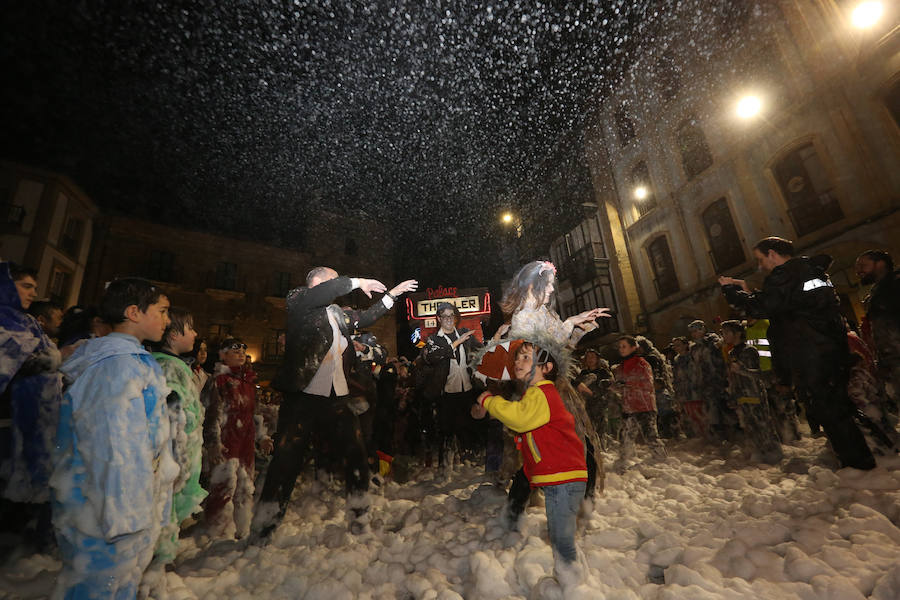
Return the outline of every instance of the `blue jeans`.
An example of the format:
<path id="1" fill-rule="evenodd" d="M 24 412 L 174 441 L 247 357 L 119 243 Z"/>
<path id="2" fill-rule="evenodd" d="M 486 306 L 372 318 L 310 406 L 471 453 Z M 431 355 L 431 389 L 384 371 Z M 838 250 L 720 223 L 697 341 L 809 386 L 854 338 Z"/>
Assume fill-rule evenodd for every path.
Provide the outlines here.
<path id="1" fill-rule="evenodd" d="M 581 503 L 584 498 L 586 483 L 579 481 L 543 487 L 550 542 L 555 557 L 561 558 L 565 563 L 571 563 L 575 561 L 577 556 L 575 542 L 576 519 Z"/>

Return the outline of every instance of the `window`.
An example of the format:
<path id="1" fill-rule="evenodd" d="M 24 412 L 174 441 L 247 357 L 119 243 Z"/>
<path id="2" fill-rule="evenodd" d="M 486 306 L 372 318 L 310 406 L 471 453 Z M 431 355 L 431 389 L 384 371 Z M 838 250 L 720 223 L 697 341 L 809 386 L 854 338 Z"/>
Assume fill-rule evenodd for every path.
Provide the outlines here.
<path id="1" fill-rule="evenodd" d="M 679 285 L 667 240 L 665 236 L 659 236 L 647 246 L 647 250 L 654 276 L 654 281 L 658 297 L 661 299 L 674 293 L 679 290 Z"/>
<path id="2" fill-rule="evenodd" d="M 235 263 L 222 262 L 217 265 L 215 277 L 215 288 L 219 289 L 232 291 L 236 289 L 237 285 L 237 267 Z"/>
<path id="3" fill-rule="evenodd" d="M 68 306 L 68 298 L 71 284 L 72 274 L 67 270 L 59 266 L 54 266 L 50 277 L 49 294 L 50 300 L 62 307 Z"/>
<path id="4" fill-rule="evenodd" d="M 631 180 L 632 188 L 629 192 L 633 198 L 640 218 L 645 215 L 657 206 L 656 200 L 646 163 L 641 160 L 633 169 L 631 175 Z"/>
<path id="5" fill-rule="evenodd" d="M 900 127 L 900 80 L 897 80 L 889 90 L 885 99 L 885 103 L 891 115 L 898 127 Z"/>
<path id="6" fill-rule="evenodd" d="M 740 238 L 733 221 L 726 198 L 723 197 L 717 200 L 704 210 L 702 214 L 703 225 L 711 248 L 710 252 L 715 269 L 718 273 L 741 264 L 746 260 Z"/>
<path id="7" fill-rule="evenodd" d="M 617 307 L 613 291 L 611 275 L 607 264 L 597 266 L 592 280 L 584 285 L 574 288 L 575 298 L 574 302 L 566 304 L 566 318 L 584 311 L 600 307 L 608 307 L 613 313 L 617 313 Z M 601 333 L 606 334 L 619 331 L 618 318 L 597 319 L 597 324 Z"/>
<path id="8" fill-rule="evenodd" d="M 662 55 L 657 63 L 657 67 L 656 72 L 659 84 L 661 97 L 666 101 L 672 100 L 678 93 L 681 85 L 678 64 L 673 51 L 667 51 Z"/>
<path id="9" fill-rule="evenodd" d="M 273 292 L 273 296 L 285 298 L 292 288 L 291 283 L 291 274 L 288 272 L 276 272 L 275 279 L 275 284 Z"/>
<path id="10" fill-rule="evenodd" d="M 799 236 L 808 234 L 843 218 L 843 214 L 829 179 L 812 143 L 807 143 L 793 151 L 777 163 L 773 169 L 775 177 L 788 206 L 788 213 Z"/>
<path id="11" fill-rule="evenodd" d="M 703 132 L 693 119 L 686 119 L 679 126 L 676 133 L 676 142 L 680 152 L 684 171 L 689 181 L 713 164 L 713 160 Z"/>
<path id="12" fill-rule="evenodd" d="M 634 123 L 628 115 L 626 106 L 622 106 L 616 111 L 614 116 L 618 135 L 621 144 L 624 146 L 636 137 Z"/>
<path id="13" fill-rule="evenodd" d="M 61 236 L 59 246 L 62 251 L 73 258 L 77 258 L 80 250 L 83 225 L 83 220 L 70 217 L 67 221 Z"/>
<path id="14" fill-rule="evenodd" d="M 146 270 L 146 276 L 152 280 L 164 282 L 174 282 L 174 263 L 175 257 L 173 253 L 161 250 L 151 250 Z"/>
<path id="15" fill-rule="evenodd" d="M 285 330 L 281 329 L 271 329 L 264 342 L 263 349 L 263 360 L 267 362 L 274 362 L 283 360 L 285 336 Z"/>

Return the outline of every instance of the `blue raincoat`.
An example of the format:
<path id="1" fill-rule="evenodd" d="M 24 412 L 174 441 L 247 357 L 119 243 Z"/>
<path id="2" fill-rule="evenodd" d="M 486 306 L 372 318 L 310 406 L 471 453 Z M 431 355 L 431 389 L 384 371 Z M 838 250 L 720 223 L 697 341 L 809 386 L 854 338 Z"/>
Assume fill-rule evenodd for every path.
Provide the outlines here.
<path id="1" fill-rule="evenodd" d="M 61 367 L 64 377 L 74 381 L 63 396 L 57 436 L 57 453 L 51 481 L 54 498 L 54 524 L 63 560 L 63 567 L 54 597 L 70 599 L 134 598 L 142 575 L 151 560 L 161 529 L 170 519 L 173 483 L 179 470 L 172 456 L 172 445 L 166 400 L 169 390 L 158 364 L 133 336 L 117 333 L 105 337 L 88 340 Z"/>
<path id="2" fill-rule="evenodd" d="M 4 403 L 8 402 L 11 419 L 0 433 L 0 478 L 3 482 L 3 494 L 7 499 L 17 502 L 45 503 L 49 501 L 50 456 L 55 435 L 61 396 L 60 376 L 58 370 L 60 360 L 59 353 L 54 344 L 43 333 L 37 321 L 23 310 L 17 289 L 9 273 L 8 263 L 0 263 L 0 397 Z"/>

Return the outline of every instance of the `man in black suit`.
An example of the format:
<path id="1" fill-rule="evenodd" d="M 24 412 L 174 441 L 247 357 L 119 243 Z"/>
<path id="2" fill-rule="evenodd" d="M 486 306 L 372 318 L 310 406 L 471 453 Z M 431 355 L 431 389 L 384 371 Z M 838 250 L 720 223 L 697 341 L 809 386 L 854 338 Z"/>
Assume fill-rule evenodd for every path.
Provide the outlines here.
<path id="1" fill-rule="evenodd" d="M 402 282 L 385 294 L 383 298 L 364 311 L 340 308 L 333 301 L 357 288 L 369 296 L 386 291 L 386 286 L 377 280 L 346 277 L 327 267 L 316 267 L 307 275 L 306 286 L 291 290 L 287 297 L 287 329 L 284 361 L 271 385 L 285 396 L 279 412 L 274 454 L 268 470 L 254 518 L 253 530 L 264 537 L 277 526 L 289 503 L 296 479 L 304 464 L 305 453 L 314 434 L 320 452 L 330 452 L 344 465 L 351 531 L 357 533 L 364 531 L 368 522 L 369 465 L 358 419 L 348 405 L 349 395 L 348 383 L 351 367 L 355 359 L 355 350 L 351 335 L 361 329 L 370 326 L 388 311 L 401 294 L 418 288 L 415 279 Z"/>
<path id="2" fill-rule="evenodd" d="M 427 339 L 423 358 L 433 369 L 425 388 L 425 399 L 436 407 L 438 440 L 438 467 L 451 466 L 452 451 L 451 442 L 456 435 L 462 450 L 472 450 L 478 442 L 478 433 L 476 428 L 480 423 L 471 418 L 469 410 L 476 399 L 467 362 L 482 345 L 474 336 L 474 332 L 465 328 L 457 329 L 461 315 L 457 307 L 449 302 L 443 302 L 438 305 L 436 316 L 439 322 L 439 330 Z"/>

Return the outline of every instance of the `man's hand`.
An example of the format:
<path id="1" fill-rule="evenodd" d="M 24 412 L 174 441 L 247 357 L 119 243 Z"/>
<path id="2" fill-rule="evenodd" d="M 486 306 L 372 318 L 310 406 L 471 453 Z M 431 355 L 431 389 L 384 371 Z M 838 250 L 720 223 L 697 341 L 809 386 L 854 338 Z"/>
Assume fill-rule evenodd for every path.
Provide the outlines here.
<path id="1" fill-rule="evenodd" d="M 736 285 L 742 288 L 746 293 L 750 291 L 745 281 L 740 279 L 737 279 L 725 276 L 721 276 L 718 278 L 718 282 L 721 286 L 730 285 Z"/>
<path id="2" fill-rule="evenodd" d="M 488 411 L 480 404 L 472 404 L 470 411 L 470 415 L 475 419 L 481 419 L 485 417 Z"/>
<path id="3" fill-rule="evenodd" d="M 397 297 L 407 292 L 411 292 L 417 290 L 418 286 L 418 280 L 411 279 L 403 282 L 397 285 L 392 289 L 388 293 L 392 296 Z"/>
<path id="4" fill-rule="evenodd" d="M 386 286 L 378 280 L 359 278 L 359 289 L 365 293 L 370 299 L 373 293 L 381 293 L 386 290 Z"/>
<path id="5" fill-rule="evenodd" d="M 465 342 L 465 341 L 471 337 L 475 333 L 470 330 L 462 334 L 451 344 L 454 349 Z"/>
<path id="6" fill-rule="evenodd" d="M 267 456 L 271 454 L 274 449 L 274 445 L 273 440 L 269 437 L 263 437 L 259 442 L 260 452 L 261 450 L 262 454 Z"/>

